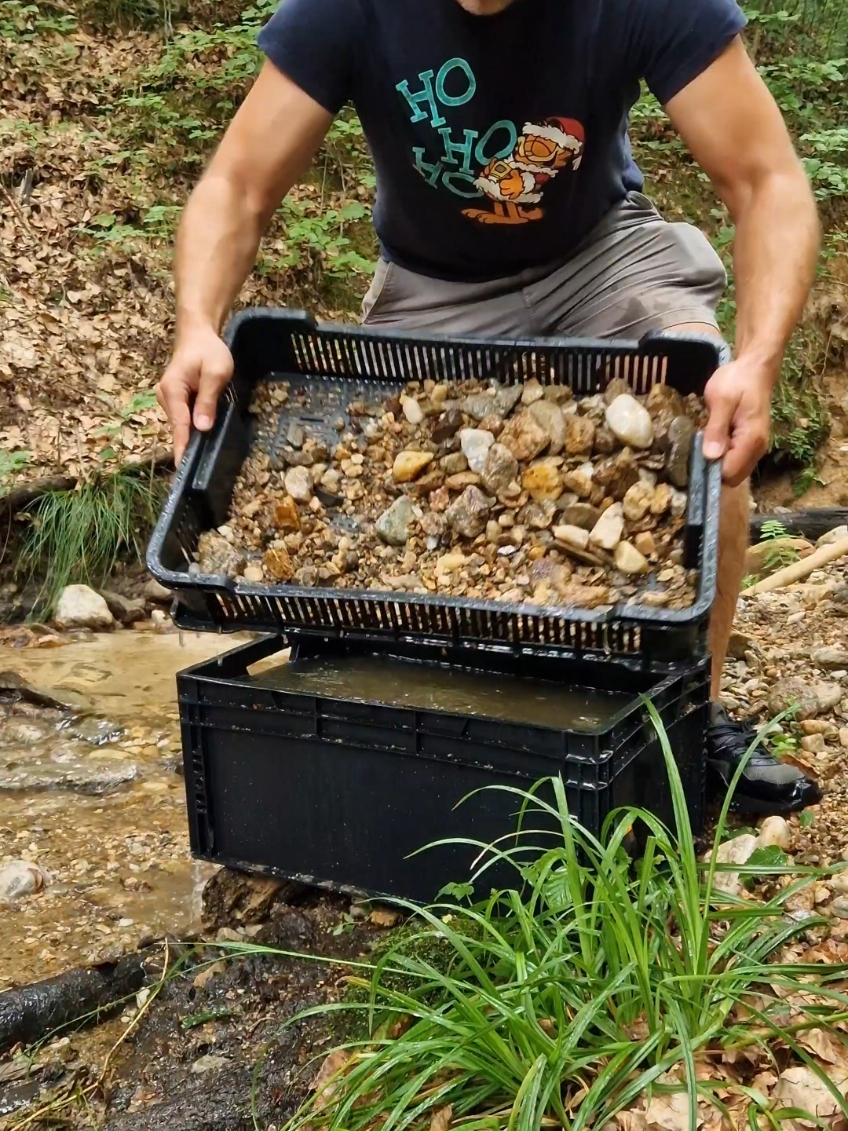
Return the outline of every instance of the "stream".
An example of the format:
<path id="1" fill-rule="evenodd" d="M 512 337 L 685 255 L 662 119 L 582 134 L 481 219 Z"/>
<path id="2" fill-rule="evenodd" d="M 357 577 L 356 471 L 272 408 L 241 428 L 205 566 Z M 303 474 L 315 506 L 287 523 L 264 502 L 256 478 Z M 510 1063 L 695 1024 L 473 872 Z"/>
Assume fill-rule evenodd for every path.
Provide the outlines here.
<path id="1" fill-rule="evenodd" d="M 175 681 L 175 673 L 235 646 L 240 639 L 196 634 L 128 631 L 70 642 L 56 648 L 0 648 L 0 688 L 18 679 L 64 706 L 46 706 L 0 691 L 0 868 L 14 860 L 32 861 L 45 875 L 44 888 L 1 908 L 3 945 L 0 949 L 0 989 L 31 982 L 76 966 L 111 959 L 163 934 L 181 937 L 198 928 L 201 889 L 214 868 L 190 858 L 185 813 Z"/>

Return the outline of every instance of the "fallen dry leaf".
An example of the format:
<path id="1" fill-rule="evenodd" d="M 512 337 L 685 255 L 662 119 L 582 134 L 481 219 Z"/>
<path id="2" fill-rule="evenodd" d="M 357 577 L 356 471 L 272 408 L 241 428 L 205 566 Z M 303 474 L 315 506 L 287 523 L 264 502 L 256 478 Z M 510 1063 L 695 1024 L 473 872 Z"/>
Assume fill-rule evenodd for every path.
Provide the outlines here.
<path id="1" fill-rule="evenodd" d="M 677 1092 L 672 1094 L 658 1094 L 653 1096 L 645 1114 L 646 1126 L 646 1131 L 691 1131 L 689 1124 L 689 1098 L 685 1092 Z"/>
<path id="2" fill-rule="evenodd" d="M 839 1104 L 821 1079 L 806 1065 L 792 1066 L 781 1074 L 773 1096 L 773 1102 L 782 1106 L 802 1110 L 815 1119 L 829 1119 L 837 1115 L 840 1110 Z M 838 1079 L 831 1078 L 836 1086 L 841 1090 L 845 1087 L 848 1077 L 842 1072 Z M 815 1123 L 805 1119 L 798 1119 L 797 1123 L 803 1126 L 815 1127 Z"/>
<path id="3" fill-rule="evenodd" d="M 311 1085 L 311 1090 L 315 1091 L 314 1110 L 319 1111 L 326 1107 L 333 1099 L 337 1089 L 338 1083 L 337 1077 L 342 1074 L 350 1061 L 352 1054 L 347 1050 L 335 1050 L 326 1057 Z"/>
<path id="4" fill-rule="evenodd" d="M 431 1115 L 430 1131 L 449 1131 L 453 1120 L 453 1109 L 452 1105 L 447 1105 L 435 1111 Z"/>

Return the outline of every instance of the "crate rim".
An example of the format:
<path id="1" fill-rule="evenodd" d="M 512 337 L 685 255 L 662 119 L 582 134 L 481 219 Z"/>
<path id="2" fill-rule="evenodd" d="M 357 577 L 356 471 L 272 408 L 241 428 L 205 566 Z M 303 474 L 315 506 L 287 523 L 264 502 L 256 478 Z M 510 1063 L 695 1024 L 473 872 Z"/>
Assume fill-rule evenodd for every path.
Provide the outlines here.
<path id="1" fill-rule="evenodd" d="M 622 628 L 683 629 L 702 623 L 713 605 L 717 581 L 717 556 L 702 554 L 698 598 L 688 609 L 672 610 L 622 602 L 595 610 L 576 606 L 543 606 L 455 596 L 354 588 L 307 587 L 288 584 L 269 585 L 241 582 L 225 576 L 169 569 L 161 563 L 161 550 L 207 447 L 222 426 L 224 416 L 237 406 L 221 404 L 214 431 L 205 433 L 193 429 L 189 444 L 153 531 L 146 553 L 146 567 L 153 577 L 176 594 L 197 593 L 209 600 L 224 598 L 254 602 L 305 601 L 323 607 L 361 602 L 372 609 L 384 608 L 388 628 L 412 639 L 434 634 L 392 626 L 391 607 L 445 609 L 453 638 L 461 640 L 463 633 L 457 622 L 459 614 L 494 615 L 507 619 Z M 223 338 L 232 347 L 240 328 L 263 318 L 285 324 L 300 321 L 302 332 L 336 332 L 366 340 L 372 337 L 474 348 L 499 348 L 521 352 L 555 348 L 664 357 L 662 346 L 673 341 L 709 348 L 719 367 L 731 360 L 730 350 L 722 339 L 706 334 L 648 334 L 637 342 L 623 339 L 597 340 L 577 338 L 504 339 L 447 337 L 439 334 L 401 333 L 333 323 L 317 323 L 304 311 L 252 306 L 231 317 Z M 702 459 L 703 432 L 697 432 L 692 452 L 704 461 L 704 483 L 702 544 L 717 543 L 722 476 L 721 462 Z M 370 635 L 375 629 L 344 626 L 331 614 L 324 623 L 280 624 L 282 631 L 312 631 L 327 635 Z M 213 619 L 191 622 L 190 612 L 183 622 L 199 631 L 236 632 L 245 628 L 249 618 L 232 620 L 231 625 Z M 281 370 L 277 375 L 308 379 L 309 374 L 287 374 Z M 266 622 L 254 630 L 268 630 Z"/>
<path id="2" fill-rule="evenodd" d="M 261 653 L 261 646 L 267 646 L 281 638 L 272 636 L 264 640 L 250 642 L 226 652 L 227 658 L 236 661 L 242 653 L 256 651 L 257 657 L 244 664 L 242 674 L 215 675 L 202 670 L 218 661 L 216 656 L 177 673 L 178 702 L 190 704 L 194 701 L 184 695 L 181 684 L 183 678 L 200 680 L 208 684 L 232 686 L 249 677 L 247 667 L 274 652 Z M 705 669 L 709 661 L 705 659 L 699 661 L 670 666 L 674 668 L 665 674 L 659 672 L 649 673 L 657 676 L 658 682 L 650 688 L 651 699 L 667 691 L 686 673 Z M 605 722 L 601 729 L 588 732 L 569 732 L 589 738 L 604 738 L 644 706 L 641 694 L 636 693 L 628 705 L 624 706 Z M 465 712 L 387 703 L 375 699 L 368 702 L 377 706 L 408 712 L 415 715 L 433 714 L 452 719 L 463 719 L 468 717 Z M 352 702 L 343 698 L 252 685 L 251 689 L 265 691 L 288 698 L 309 698 L 317 702 L 343 706 Z M 519 723 L 499 717 L 475 714 L 475 721 L 497 725 L 517 725 L 554 734 L 564 733 L 563 728 L 540 723 Z M 283 645 L 282 652 L 289 646 Z"/>

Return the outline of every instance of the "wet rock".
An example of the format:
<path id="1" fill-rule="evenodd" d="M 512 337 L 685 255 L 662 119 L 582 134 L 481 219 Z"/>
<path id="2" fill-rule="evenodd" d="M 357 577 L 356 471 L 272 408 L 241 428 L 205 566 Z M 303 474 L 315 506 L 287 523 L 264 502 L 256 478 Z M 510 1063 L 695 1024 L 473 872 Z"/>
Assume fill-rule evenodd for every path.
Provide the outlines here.
<path id="1" fill-rule="evenodd" d="M 596 428 L 594 447 L 595 452 L 601 455 L 610 455 L 614 453 L 619 446 L 619 442 L 612 432 L 604 426 Z"/>
<path id="2" fill-rule="evenodd" d="M 564 524 L 554 528 L 553 535 L 557 541 L 563 543 L 566 547 L 580 550 L 584 550 L 588 547 L 589 541 L 589 532 L 584 528 L 568 524 Z"/>
<path id="3" fill-rule="evenodd" d="M 620 441 L 630 447 L 640 449 L 646 449 L 652 446 L 654 439 L 653 425 L 649 412 L 632 395 L 622 394 L 614 399 L 606 411 L 605 418 L 607 426 Z"/>
<path id="4" fill-rule="evenodd" d="M 494 410 L 495 414 L 504 417 L 508 416 L 513 410 L 519 402 L 522 396 L 522 386 L 518 384 L 507 386 L 498 386 L 495 391 L 495 397 Z"/>
<path id="5" fill-rule="evenodd" d="M 432 438 L 435 442 L 440 444 L 446 442 L 458 433 L 464 424 L 463 414 L 458 408 L 451 408 L 442 414 L 433 427 Z"/>
<path id="6" fill-rule="evenodd" d="M 449 475 L 458 474 L 469 469 L 468 460 L 462 452 L 456 452 L 443 457 L 440 461 L 441 468 Z"/>
<path id="7" fill-rule="evenodd" d="M 35 864 L 28 861 L 16 860 L 0 867 L 0 901 L 11 902 L 25 896 L 37 893 L 43 888 L 48 880 L 47 874 Z"/>
<path id="8" fill-rule="evenodd" d="M 587 503 L 578 502 L 569 505 L 563 510 L 562 515 L 564 524 L 578 527 L 590 532 L 595 527 L 601 516 L 600 510 Z"/>
<path id="9" fill-rule="evenodd" d="M 290 581 L 294 574 L 294 566 L 288 550 L 283 546 L 269 548 L 263 556 L 263 565 L 266 575 L 275 581 L 284 583 Z"/>
<path id="10" fill-rule="evenodd" d="M 230 1066 L 231 1062 L 229 1058 L 213 1054 L 205 1054 L 193 1062 L 190 1069 L 192 1074 L 205 1074 L 211 1072 L 218 1071 L 223 1068 Z"/>
<path id="11" fill-rule="evenodd" d="M 446 513 L 446 518 L 449 525 L 457 534 L 467 538 L 473 538 L 484 532 L 488 515 L 493 505 L 493 500 L 487 496 L 475 486 L 469 486 L 449 508 Z"/>
<path id="12" fill-rule="evenodd" d="M 672 502 L 672 489 L 666 484 L 662 483 L 655 486 L 650 506 L 650 513 L 655 516 L 659 517 L 665 514 L 670 510 Z"/>
<path id="13" fill-rule="evenodd" d="M 492 494 L 497 495 L 506 490 L 509 485 L 518 479 L 519 467 L 518 461 L 510 449 L 499 443 L 495 443 L 488 451 L 485 465 L 481 477 L 483 486 Z"/>
<path id="14" fill-rule="evenodd" d="M 639 481 L 629 488 L 623 499 L 623 509 L 626 520 L 633 522 L 639 522 L 649 511 L 654 494 L 654 488 L 643 481 Z"/>
<path id="15" fill-rule="evenodd" d="M 405 418 L 411 425 L 416 426 L 420 424 L 424 418 L 424 413 L 418 401 L 411 397 L 401 398 L 402 411 Z"/>
<path id="16" fill-rule="evenodd" d="M 580 499 L 588 499 L 592 493 L 594 484 L 591 469 L 578 468 L 578 469 L 567 472 L 563 479 L 563 484 L 566 490 L 570 491 L 577 495 Z"/>
<path id="17" fill-rule="evenodd" d="M 198 543 L 198 563 L 203 574 L 235 577 L 241 573 L 246 563 L 244 553 L 216 531 L 206 531 L 200 535 Z"/>
<path id="18" fill-rule="evenodd" d="M 99 591 L 100 595 L 106 602 L 108 608 L 114 619 L 124 625 L 130 625 L 144 619 L 146 615 L 146 604 L 144 600 L 138 598 L 134 599 L 128 598 L 112 590 L 104 589 Z"/>
<path id="19" fill-rule="evenodd" d="M 565 418 L 560 406 L 550 400 L 538 400 L 530 406 L 529 411 L 534 418 L 548 435 L 551 441 L 549 451 L 550 455 L 557 455 L 563 450 L 566 440 L 566 429 Z"/>
<path id="20" fill-rule="evenodd" d="M 461 492 L 467 487 L 473 485 L 479 485 L 481 477 L 471 470 L 467 471 L 458 473 L 448 478 L 445 485 L 452 491 L 457 492 Z"/>
<path id="21" fill-rule="evenodd" d="M 848 537 L 848 525 L 842 525 L 828 532 L 817 540 L 816 545 L 817 549 L 828 545 L 832 545 Z"/>
<path id="22" fill-rule="evenodd" d="M 150 578 L 145 584 L 142 592 L 144 597 L 149 601 L 160 603 L 170 603 L 173 598 L 173 592 L 162 585 L 155 578 Z"/>
<path id="23" fill-rule="evenodd" d="M 800 678 L 795 676 L 791 676 L 779 680 L 771 687 L 767 702 L 769 713 L 774 716 L 781 714 L 791 708 L 798 707 L 797 719 L 811 718 L 819 712 L 819 700 L 814 690 Z"/>
<path id="24" fill-rule="evenodd" d="M 591 532 L 589 541 L 592 545 L 611 552 L 622 539 L 624 531 L 624 518 L 621 504 L 614 504 L 605 511 Z"/>
<path id="25" fill-rule="evenodd" d="M 564 417 L 564 449 L 566 454 L 570 456 L 585 455 L 591 454 L 593 448 L 596 430 L 595 424 L 589 418 L 575 414 L 570 414 Z"/>
<path id="26" fill-rule="evenodd" d="M 554 501 L 561 495 L 562 485 L 559 462 L 555 459 L 548 458 L 536 462 L 526 469 L 522 475 L 521 484 L 524 490 L 528 491 L 532 498 L 538 501 L 544 499 Z"/>
<path id="27" fill-rule="evenodd" d="M 787 852 L 791 849 L 793 840 L 791 828 L 785 819 L 779 816 L 770 816 L 763 821 L 759 831 L 758 839 L 758 847 L 762 848 L 775 846 Z"/>
<path id="28" fill-rule="evenodd" d="M 614 557 L 616 568 L 627 575 L 639 575 L 649 572 L 649 563 L 642 553 L 631 543 L 624 541 L 615 546 Z"/>
<path id="29" fill-rule="evenodd" d="M 302 467 L 292 467 L 286 472 L 284 481 L 287 492 L 296 502 L 307 503 L 311 500 L 313 492 L 313 480 L 312 475 L 308 468 Z"/>
<path id="30" fill-rule="evenodd" d="M 534 530 L 545 530 L 551 526 L 556 515 L 556 507 L 554 501 L 548 497 L 529 504 L 522 510 L 520 517 L 522 523 Z"/>
<path id="31" fill-rule="evenodd" d="M 392 470 L 394 481 L 398 483 L 412 482 L 435 458 L 431 452 L 405 450 L 399 453 L 395 459 Z"/>
<path id="32" fill-rule="evenodd" d="M 665 413 L 673 417 L 685 414 L 683 401 L 679 393 L 668 384 L 657 384 L 652 387 L 645 400 L 645 407 L 652 416 Z"/>
<path id="33" fill-rule="evenodd" d="M 462 451 L 468 462 L 469 469 L 477 475 L 482 475 L 489 451 L 495 442 L 495 438 L 492 433 L 479 429 L 464 429 L 459 433 Z"/>
<path id="34" fill-rule="evenodd" d="M 573 584 L 568 587 L 563 595 L 564 603 L 586 609 L 593 609 L 610 604 L 610 592 L 607 586 L 592 586 Z"/>
<path id="35" fill-rule="evenodd" d="M 594 468 L 593 483 L 603 489 L 605 493 L 617 501 L 622 501 L 630 488 L 639 482 L 639 471 L 630 448 L 625 448 L 615 456 L 603 461 Z"/>
<path id="36" fill-rule="evenodd" d="M 816 649 L 811 654 L 811 660 L 817 666 L 826 670 L 848 670 L 848 648 L 837 645 Z"/>
<path id="37" fill-rule="evenodd" d="M 695 432 L 695 428 L 689 416 L 678 416 L 671 422 L 668 432 L 669 449 L 666 461 L 666 473 L 671 483 L 675 486 L 682 489 L 688 485 L 690 464 Z"/>
<path id="38" fill-rule="evenodd" d="M 503 413 L 495 413 L 495 395 L 493 391 L 489 390 L 464 398 L 460 405 L 462 412 L 476 421 L 480 422 L 489 414 L 503 415 Z"/>
<path id="39" fill-rule="evenodd" d="M 376 528 L 379 537 L 387 544 L 397 546 L 404 546 L 410 537 L 410 527 L 415 517 L 413 505 L 407 497 L 401 495 L 383 514 L 377 521 Z"/>
<path id="40" fill-rule="evenodd" d="M 287 531 L 299 531 L 301 527 L 301 522 L 299 510 L 294 498 L 288 495 L 275 506 L 273 514 L 273 524 L 278 530 Z"/>
<path id="41" fill-rule="evenodd" d="M 523 389 L 521 396 L 521 403 L 525 406 L 530 406 L 542 400 L 544 396 L 544 388 L 537 379 L 533 378 L 525 383 Z"/>
<path id="42" fill-rule="evenodd" d="M 106 630 L 114 627 L 115 621 L 104 598 L 86 585 L 69 585 L 64 588 L 59 598 L 54 619 L 57 626 L 65 630 L 85 628 L 96 630 Z"/>
<path id="43" fill-rule="evenodd" d="M 604 391 L 603 396 L 604 402 L 608 405 L 622 395 L 633 396 L 633 389 L 625 378 L 615 377 L 609 381 Z"/>
<path id="44" fill-rule="evenodd" d="M 525 411 L 511 418 L 507 423 L 499 439 L 501 444 L 509 449 L 519 461 L 524 462 L 530 461 L 543 452 L 550 445 L 550 437 L 529 412 Z"/>
<path id="45" fill-rule="evenodd" d="M 245 926 L 266 923 L 276 905 L 294 903 L 308 891 L 305 885 L 268 877 L 252 875 L 224 868 L 212 875 L 205 885 L 202 894 L 203 927 L 210 933 L 235 924 Z"/>
<path id="46" fill-rule="evenodd" d="M 758 847 L 758 838 L 751 834 L 743 834 L 720 845 L 716 852 L 716 860 L 718 864 L 740 865 L 746 864 Z M 728 871 L 716 872 L 714 884 L 715 890 L 734 896 L 741 896 L 742 886 L 739 872 Z"/>
<path id="47" fill-rule="evenodd" d="M 293 448 L 298 449 L 302 448 L 305 440 L 305 432 L 302 426 L 294 419 L 290 424 L 286 436 L 287 442 Z"/>

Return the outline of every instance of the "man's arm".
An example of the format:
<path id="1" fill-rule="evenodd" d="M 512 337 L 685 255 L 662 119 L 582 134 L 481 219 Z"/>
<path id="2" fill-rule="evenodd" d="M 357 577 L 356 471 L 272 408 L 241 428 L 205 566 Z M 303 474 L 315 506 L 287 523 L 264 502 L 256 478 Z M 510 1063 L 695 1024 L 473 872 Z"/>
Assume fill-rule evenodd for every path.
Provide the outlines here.
<path id="1" fill-rule="evenodd" d="M 771 399 L 787 344 L 802 311 L 815 276 L 820 230 L 814 199 L 778 108 L 737 38 L 712 66 L 669 101 L 667 112 L 691 153 L 710 178 L 736 225 L 734 256 L 737 300 L 736 360 L 713 376 L 705 394 L 710 413 L 704 452 L 710 458 L 724 458 L 724 477 L 733 486 L 746 479 L 768 447 Z"/>
<path id="2" fill-rule="evenodd" d="M 218 396 L 232 375 L 232 359 L 219 334 L 232 304 L 255 261 L 261 237 L 279 203 L 308 166 L 332 122 L 334 117 L 271 64 L 266 63 L 187 205 L 178 236 L 175 268 L 177 303 L 176 339 L 172 358 L 156 392 L 172 423 L 176 463 L 180 462 L 189 438 L 192 416 L 196 428 L 208 431 L 214 420 Z"/>

